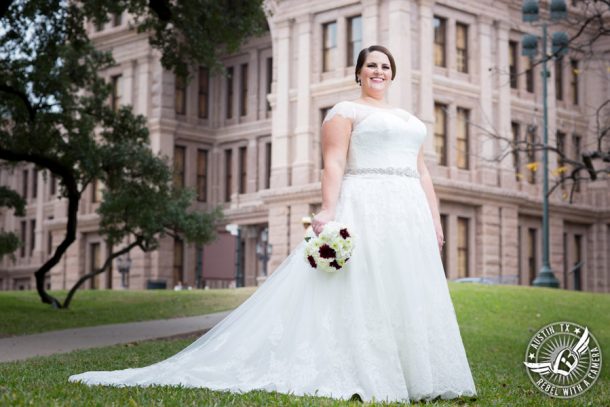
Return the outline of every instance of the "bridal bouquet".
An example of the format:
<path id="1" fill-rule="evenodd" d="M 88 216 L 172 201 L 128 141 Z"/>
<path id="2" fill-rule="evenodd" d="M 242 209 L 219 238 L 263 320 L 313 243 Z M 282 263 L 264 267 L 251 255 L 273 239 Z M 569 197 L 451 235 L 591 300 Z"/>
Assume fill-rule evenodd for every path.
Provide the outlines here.
<path id="1" fill-rule="evenodd" d="M 317 237 L 311 226 L 307 230 L 304 240 L 306 241 L 305 252 L 305 257 L 312 268 L 327 272 L 335 272 L 339 270 L 344 266 L 351 256 L 353 251 L 354 245 L 353 237 L 346 226 L 337 222 L 331 221 L 324 225 L 322 232 Z"/>

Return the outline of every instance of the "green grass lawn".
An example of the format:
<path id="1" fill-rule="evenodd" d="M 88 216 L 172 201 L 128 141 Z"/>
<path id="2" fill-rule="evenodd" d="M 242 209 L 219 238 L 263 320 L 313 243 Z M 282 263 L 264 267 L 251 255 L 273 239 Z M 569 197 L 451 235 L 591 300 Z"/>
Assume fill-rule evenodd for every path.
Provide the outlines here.
<path id="1" fill-rule="evenodd" d="M 2 314 L 0 321 L 0 336 L 21 335 L 70 328 L 178 317 L 199 315 L 232 309 L 239 305 L 252 294 L 255 288 L 248 288 L 181 291 L 158 290 L 136 291 L 84 290 L 77 293 L 69 309 L 58 310 L 41 303 L 36 291 L 26 291 L 0 292 L 0 310 Z M 66 296 L 66 292 L 54 291 L 50 294 L 62 299 Z"/>
<path id="2" fill-rule="evenodd" d="M 524 287 L 492 286 L 450 284 L 451 292 L 478 393 L 477 400 L 437 401 L 429 405 L 526 406 L 610 406 L 610 307 L 610 295 L 572 292 Z M 90 370 L 106 370 L 147 365 L 172 355 L 192 341 L 188 339 L 154 341 L 74 352 L 68 354 L 36 358 L 27 361 L 0 364 L 0 405 L 172 405 L 231 406 L 274 405 L 278 406 L 359 405 L 325 398 L 297 397 L 259 391 L 242 395 L 198 389 L 187 389 L 166 387 L 132 388 L 89 387 L 66 382 L 69 375 Z M 604 357 L 602 374 L 594 386 L 582 396 L 567 400 L 552 399 L 536 390 L 527 376 L 522 363 L 526 346 L 534 332 L 548 323 L 563 320 L 575 322 L 588 327 L 600 344 Z"/>

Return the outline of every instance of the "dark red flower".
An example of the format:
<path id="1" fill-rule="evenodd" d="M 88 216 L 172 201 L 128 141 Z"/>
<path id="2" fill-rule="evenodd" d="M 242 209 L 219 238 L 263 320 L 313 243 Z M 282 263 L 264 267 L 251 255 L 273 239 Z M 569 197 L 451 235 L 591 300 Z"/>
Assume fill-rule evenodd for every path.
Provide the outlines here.
<path id="1" fill-rule="evenodd" d="M 345 262 L 347 262 L 350 258 L 349 257 L 345 259 Z"/>
<path id="2" fill-rule="evenodd" d="M 337 269 L 338 271 L 341 267 L 337 262 L 336 260 L 332 260 L 334 261 L 330 263 L 330 267 L 331 266 Z"/>
<path id="3" fill-rule="evenodd" d="M 334 258 L 336 255 L 336 251 L 326 244 L 323 244 L 319 249 L 319 251 L 320 257 L 325 258 Z"/>
<path id="4" fill-rule="evenodd" d="M 340 234 L 342 238 L 346 239 L 351 236 L 350 235 L 347 230 L 348 229 L 344 228 L 340 230 Z"/>
<path id="5" fill-rule="evenodd" d="M 314 258 L 311 255 L 307 257 L 307 258 L 309 262 L 312 267 L 317 268 L 317 266 Z"/>

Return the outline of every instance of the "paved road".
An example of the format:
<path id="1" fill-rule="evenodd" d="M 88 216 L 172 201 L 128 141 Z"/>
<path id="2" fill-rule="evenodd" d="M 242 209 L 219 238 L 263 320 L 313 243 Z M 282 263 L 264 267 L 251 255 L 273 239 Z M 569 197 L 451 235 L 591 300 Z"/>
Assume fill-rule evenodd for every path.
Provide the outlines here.
<path id="1" fill-rule="evenodd" d="M 108 346 L 139 341 L 157 339 L 202 332 L 207 331 L 228 315 L 230 311 L 216 313 L 199 316 L 107 325 L 52 331 L 39 334 L 0 338 L 0 362 L 7 362 L 27 359 L 36 356 L 43 356 L 74 351 L 74 350 Z"/>

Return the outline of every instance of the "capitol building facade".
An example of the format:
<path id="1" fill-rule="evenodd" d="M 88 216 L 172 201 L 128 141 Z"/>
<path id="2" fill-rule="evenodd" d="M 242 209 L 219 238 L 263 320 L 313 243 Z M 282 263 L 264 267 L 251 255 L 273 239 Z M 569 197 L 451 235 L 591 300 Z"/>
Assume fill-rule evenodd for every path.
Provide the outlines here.
<path id="1" fill-rule="evenodd" d="M 172 159 L 175 184 L 196 190 L 195 210 L 208 210 L 220 204 L 226 216 L 213 243 L 200 247 L 177 238 L 164 237 L 158 250 L 148 253 L 132 250 L 128 287 L 123 286 L 117 264 L 91 282 L 88 288 L 137 289 L 178 285 L 211 288 L 261 284 L 301 241 L 309 216 L 320 209 L 322 166 L 320 128 L 325 112 L 337 102 L 359 98 L 360 90 L 354 79 L 355 58 L 361 48 L 378 43 L 391 49 L 398 71 L 389 93 L 387 102 L 417 115 L 429 128 L 424 149 L 438 199 L 446 241 L 442 254 L 447 278 L 480 277 L 498 284 L 531 285 L 542 264 L 542 152 L 503 153 L 510 143 L 521 140 L 541 142 L 543 125 L 541 66 L 520 55 L 523 33 L 539 34 L 538 29 L 522 21 L 520 1 L 357 0 L 270 1 L 269 29 L 263 36 L 248 39 L 237 53 L 223 57 L 226 74 L 213 73 L 205 67 L 193 67 L 188 81 L 161 67 L 159 52 L 152 49 L 145 34 L 137 33 L 128 14 L 114 16 L 104 27 L 89 27 L 91 38 L 98 48 L 112 51 L 117 65 L 100 73 L 112 86 L 111 106 L 132 105 L 135 113 L 147 116 L 152 150 Z M 610 292 L 610 182 L 607 176 L 592 182 L 580 182 L 570 203 L 571 182 L 555 189 L 550 198 L 550 262 L 563 289 Z M 26 217 L 17 217 L 5 210 L 0 216 L 4 230 L 14 230 L 25 245 L 0 262 L 0 290 L 34 289 L 33 272 L 50 256 L 65 234 L 66 199 L 59 199 L 55 180 L 28 166 L 0 171 L 0 183 L 21 192 L 27 201 Z M 574 51 L 548 65 L 549 143 L 574 158 L 596 145 L 596 109 L 610 97 L 609 44 L 605 44 L 606 60 L 586 57 Z M 103 186 L 93 184 L 80 204 L 77 240 L 50 274 L 47 284 L 51 289 L 69 289 L 81 275 L 102 264 L 110 250 L 99 230 L 98 208 Z M 550 185 L 562 175 L 556 154 L 549 154 Z M 580 13 L 577 2 L 568 2 L 569 13 Z M 576 28 L 556 26 L 570 33 Z"/>

